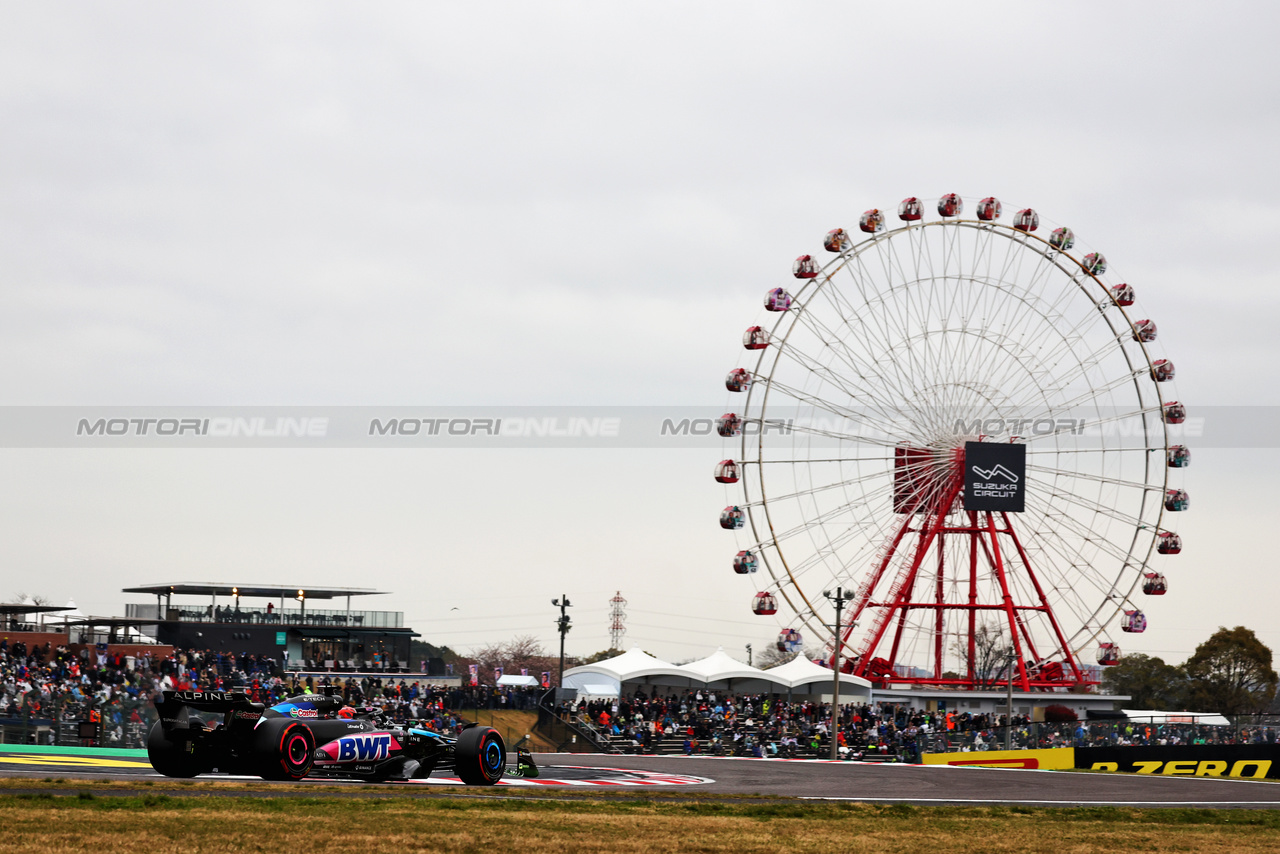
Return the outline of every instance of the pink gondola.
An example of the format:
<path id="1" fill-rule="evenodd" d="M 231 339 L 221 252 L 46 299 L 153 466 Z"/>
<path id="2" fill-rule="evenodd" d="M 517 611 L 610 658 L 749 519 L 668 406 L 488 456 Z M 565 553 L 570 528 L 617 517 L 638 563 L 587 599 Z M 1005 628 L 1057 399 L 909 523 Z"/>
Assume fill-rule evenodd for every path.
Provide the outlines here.
<path id="1" fill-rule="evenodd" d="M 772 593 L 765 591 L 760 591 L 753 597 L 752 606 L 753 612 L 758 615 L 771 615 L 776 614 L 778 609 L 776 599 Z"/>
<path id="2" fill-rule="evenodd" d="M 725 384 L 727 389 L 732 392 L 744 392 L 749 388 L 752 381 L 752 376 L 746 369 L 738 368 L 729 372 L 726 378 Z"/>

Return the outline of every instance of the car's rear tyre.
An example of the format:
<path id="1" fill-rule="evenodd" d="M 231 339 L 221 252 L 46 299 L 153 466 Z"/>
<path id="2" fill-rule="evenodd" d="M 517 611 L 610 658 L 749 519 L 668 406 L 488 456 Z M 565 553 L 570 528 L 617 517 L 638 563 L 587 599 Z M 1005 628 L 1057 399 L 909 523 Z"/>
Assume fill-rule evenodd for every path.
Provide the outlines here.
<path id="1" fill-rule="evenodd" d="M 491 727 L 475 726 L 464 730 L 455 744 L 454 768 L 459 778 L 468 785 L 493 785 L 501 779 L 505 771 L 506 751 L 504 742 L 500 734 Z"/>
<path id="2" fill-rule="evenodd" d="M 178 778 L 190 778 L 196 776 L 206 770 L 204 762 L 192 742 L 185 740 L 170 740 L 159 721 L 153 725 L 148 735 L 147 746 L 148 757 L 153 768 L 162 775 Z"/>
<path id="3" fill-rule="evenodd" d="M 254 734 L 254 751 L 257 757 L 259 776 L 269 780 L 300 780 L 311 771 L 315 748 L 315 739 L 309 728 L 301 722 L 282 718 L 263 720 L 256 728 Z"/>

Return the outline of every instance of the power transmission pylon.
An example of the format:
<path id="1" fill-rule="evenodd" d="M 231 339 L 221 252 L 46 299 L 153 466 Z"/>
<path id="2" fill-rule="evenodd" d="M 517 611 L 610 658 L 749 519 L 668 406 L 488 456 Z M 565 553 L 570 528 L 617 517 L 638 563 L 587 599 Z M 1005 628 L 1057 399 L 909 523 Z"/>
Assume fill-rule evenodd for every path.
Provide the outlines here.
<path id="1" fill-rule="evenodd" d="M 626 613 L 624 607 L 627 603 L 626 599 L 622 597 L 619 590 L 613 598 L 609 600 L 611 606 L 610 617 L 610 649 L 621 649 L 622 638 L 626 631 L 625 622 Z"/>

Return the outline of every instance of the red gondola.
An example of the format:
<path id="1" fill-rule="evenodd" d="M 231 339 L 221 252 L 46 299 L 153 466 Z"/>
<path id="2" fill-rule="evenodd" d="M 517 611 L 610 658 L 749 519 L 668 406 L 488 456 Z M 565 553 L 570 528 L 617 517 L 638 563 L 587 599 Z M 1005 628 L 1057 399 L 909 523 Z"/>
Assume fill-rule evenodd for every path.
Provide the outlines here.
<path id="1" fill-rule="evenodd" d="M 898 210 L 898 215 L 901 220 L 908 222 L 917 221 L 923 219 L 923 205 L 917 197 L 909 197 L 901 201 Z"/>
<path id="2" fill-rule="evenodd" d="M 783 312 L 789 310 L 792 304 L 793 299 L 789 293 L 784 289 L 779 287 L 771 290 L 766 294 L 764 304 L 767 311 L 776 312 Z"/>
<path id="3" fill-rule="evenodd" d="M 738 464 L 732 460 L 723 460 L 716 465 L 714 472 L 715 480 L 720 483 L 734 483 L 738 482 L 740 473 Z"/>
<path id="4" fill-rule="evenodd" d="M 1032 209 L 1028 208 L 1019 210 L 1015 215 L 1013 225 L 1015 229 L 1026 232 L 1034 232 L 1039 227 L 1039 218 L 1037 213 Z"/>
<path id="5" fill-rule="evenodd" d="M 745 523 L 745 515 L 741 508 L 736 506 L 729 506 L 724 509 L 720 515 L 719 521 L 720 525 L 723 529 L 734 530 L 743 528 Z"/>
<path id="6" fill-rule="evenodd" d="M 1105 256 L 1100 253 L 1089 253 L 1084 258 L 1081 263 L 1084 269 L 1089 273 L 1093 275 L 1102 275 L 1107 270 L 1107 262 Z"/>
<path id="7" fill-rule="evenodd" d="M 1163 574 L 1154 572 L 1144 572 L 1144 579 L 1142 587 L 1142 592 L 1146 595 L 1164 595 L 1167 591 L 1167 580 Z"/>
<path id="8" fill-rule="evenodd" d="M 1186 419 L 1186 406 L 1177 401 L 1172 401 L 1163 405 L 1162 412 L 1164 422 L 1170 424 L 1182 424 Z"/>
<path id="9" fill-rule="evenodd" d="M 755 556 L 750 550 L 741 550 L 735 556 L 733 560 L 733 568 L 735 573 L 740 574 L 751 574 L 757 571 L 758 564 Z"/>
<path id="10" fill-rule="evenodd" d="M 878 209 L 873 208 L 864 212 L 860 218 L 859 224 L 860 230 L 866 233 L 874 234 L 884 230 L 884 214 Z"/>
<path id="11" fill-rule="evenodd" d="M 755 614 L 760 615 L 771 615 L 776 614 L 778 609 L 776 599 L 773 594 L 766 591 L 761 591 L 756 594 L 752 602 L 752 609 Z"/>
<path id="12" fill-rule="evenodd" d="M 726 378 L 725 384 L 727 389 L 732 392 L 743 392 L 748 389 L 752 381 L 752 376 L 746 369 L 738 368 L 729 372 Z"/>
<path id="13" fill-rule="evenodd" d="M 1113 298 L 1117 305 L 1124 307 L 1130 306 L 1134 304 L 1136 297 L 1133 287 L 1127 284 L 1120 284 L 1110 288 Z"/>
<path id="14" fill-rule="evenodd" d="M 1125 632 L 1134 633 L 1141 633 L 1145 631 L 1147 627 L 1147 620 L 1144 614 L 1139 610 L 1125 610 L 1121 619 L 1121 630 Z"/>
<path id="15" fill-rule="evenodd" d="M 797 257 L 793 263 L 793 276 L 798 279 L 804 279 L 815 278 L 818 274 L 818 265 L 815 259 L 810 255 L 805 254 Z"/>
<path id="16" fill-rule="evenodd" d="M 741 432 L 742 426 L 742 420 L 736 413 L 727 413 L 716 419 L 716 429 L 718 434 L 722 437 L 729 438 L 737 435 Z"/>
<path id="17" fill-rule="evenodd" d="M 743 337 L 743 345 L 746 350 L 759 350 L 767 348 L 769 341 L 769 333 L 759 326 L 752 326 L 745 331 Z"/>
<path id="18" fill-rule="evenodd" d="M 1044 681 L 1059 682 L 1066 681 L 1066 673 L 1061 662 L 1049 661 L 1041 664 L 1034 668 L 1034 678 L 1040 681 Z"/>
<path id="19" fill-rule="evenodd" d="M 1148 343 L 1156 340 L 1157 334 L 1157 328 L 1155 322 L 1149 319 L 1140 319 L 1134 323 L 1134 332 L 1133 337 L 1135 341 L 1142 343 Z"/>
<path id="20" fill-rule="evenodd" d="M 835 228 L 828 232 L 824 239 L 823 244 L 825 250 L 834 253 L 839 253 L 848 250 L 852 244 L 847 232 L 842 228 Z"/>
<path id="21" fill-rule="evenodd" d="M 1049 243 L 1055 248 L 1063 251 L 1071 249 L 1074 245 L 1075 238 L 1072 230 L 1064 226 L 1053 230 L 1051 233 Z"/>
<path id="22" fill-rule="evenodd" d="M 963 211 L 963 200 L 958 194 L 950 193 L 943 196 L 939 199 L 937 207 L 939 215 L 943 217 L 952 217 L 959 216 Z"/>
<path id="23" fill-rule="evenodd" d="M 1120 649 L 1114 642 L 1104 642 L 1100 644 L 1096 657 L 1098 664 L 1105 666 L 1110 666 L 1117 665 L 1120 660 Z"/>
<path id="24" fill-rule="evenodd" d="M 1164 505 L 1166 510 L 1173 512 L 1183 511 L 1189 509 L 1189 495 L 1186 490 L 1180 489 L 1166 490 Z"/>
<path id="25" fill-rule="evenodd" d="M 1188 447 L 1184 445 L 1173 445 L 1168 448 L 1167 455 L 1167 466 L 1170 468 L 1181 468 L 1188 467 L 1191 459 L 1191 455 Z"/>
<path id="26" fill-rule="evenodd" d="M 1179 535 L 1172 532 L 1161 532 L 1158 537 L 1157 548 L 1158 553 L 1163 554 L 1179 554 L 1182 549 L 1182 542 Z"/>
<path id="27" fill-rule="evenodd" d="M 1153 362 L 1151 373 L 1154 381 L 1159 382 L 1165 382 L 1173 380 L 1175 376 L 1175 367 L 1173 361 L 1166 359 L 1160 359 Z"/>
<path id="28" fill-rule="evenodd" d="M 976 212 L 978 219 L 982 221 L 993 221 L 999 218 L 1002 213 L 1002 206 L 998 199 L 994 197 L 986 197 L 979 202 Z"/>

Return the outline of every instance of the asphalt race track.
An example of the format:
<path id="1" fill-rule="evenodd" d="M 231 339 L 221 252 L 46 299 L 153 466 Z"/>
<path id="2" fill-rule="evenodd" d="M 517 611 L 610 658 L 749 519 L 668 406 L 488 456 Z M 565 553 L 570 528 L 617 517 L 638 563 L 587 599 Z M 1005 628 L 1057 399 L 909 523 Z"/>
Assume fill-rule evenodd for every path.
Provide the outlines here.
<path id="1" fill-rule="evenodd" d="M 537 754 L 535 758 L 542 774 L 535 780 L 506 779 L 498 788 L 515 797 L 535 787 L 543 792 L 588 789 L 636 793 L 661 789 L 666 797 L 719 795 L 754 796 L 927 805 L 980 805 L 1186 807 L 1231 807 L 1280 809 L 1280 786 L 1276 782 L 1187 777 L 838 762 L 570 754 Z M 12 779 L 57 777 L 65 780 L 166 781 L 152 770 L 141 751 L 97 750 L 59 751 L 0 747 L 0 776 Z M 438 785 L 458 785 L 455 777 L 433 776 L 430 780 L 382 784 L 346 783 L 320 779 L 280 785 L 279 796 L 441 795 Z M 233 790 L 175 789 L 167 794 L 240 796 Z M 202 779 L 265 781 L 214 774 Z M 309 790 L 312 782 L 325 789 Z M 117 785 L 110 793 L 124 794 Z"/>

